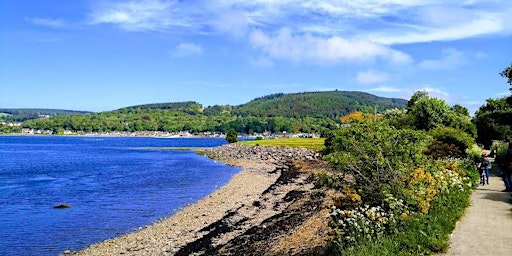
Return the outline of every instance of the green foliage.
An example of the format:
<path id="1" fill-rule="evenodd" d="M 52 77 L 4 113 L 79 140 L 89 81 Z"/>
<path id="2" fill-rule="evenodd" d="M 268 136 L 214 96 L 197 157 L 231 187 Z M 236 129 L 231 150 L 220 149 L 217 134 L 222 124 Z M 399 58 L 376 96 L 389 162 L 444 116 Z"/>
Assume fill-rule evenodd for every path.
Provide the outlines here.
<path id="1" fill-rule="evenodd" d="M 227 131 L 226 135 L 226 139 L 228 143 L 234 143 L 238 141 L 238 133 L 233 129 L 231 129 Z"/>
<path id="2" fill-rule="evenodd" d="M 392 111 L 386 111 L 384 117 L 385 121 L 397 128 L 409 128 L 417 130 L 423 130 L 428 131 L 440 127 L 453 127 L 464 131 L 472 136 L 476 136 L 476 127 L 472 122 L 468 110 L 464 107 L 457 105 L 451 107 L 446 104 L 445 101 L 440 99 L 429 97 L 427 93 L 423 91 L 419 91 L 414 94 L 409 101 L 406 112 Z"/>
<path id="3" fill-rule="evenodd" d="M 512 106 L 506 102 L 506 98 L 501 98 L 497 99 L 488 99 L 485 105 L 481 106 L 476 113 L 473 121 L 476 125 L 478 137 L 477 138 L 477 142 L 489 147 L 493 140 L 502 140 L 507 141 L 512 139 Z"/>
<path id="4" fill-rule="evenodd" d="M 495 162 L 499 165 L 502 165 L 503 159 L 505 155 L 508 148 L 509 148 L 509 144 L 510 142 L 501 141 L 499 140 L 494 140 L 491 146 L 491 150 L 496 150 Z"/>
<path id="5" fill-rule="evenodd" d="M 379 110 L 383 110 L 405 106 L 405 101 L 400 99 L 394 99 L 384 98 L 361 92 L 334 91 L 328 92 L 312 92 L 288 94 L 275 94 L 256 99 L 233 109 L 233 114 L 238 116 L 273 117 L 279 116 L 283 117 L 300 119 L 305 117 L 320 118 L 325 117 L 333 119 L 339 118 L 352 112 L 359 111 L 367 113 L 373 113 L 376 105 Z"/>
<path id="6" fill-rule="evenodd" d="M 429 155 L 433 158 L 435 159 L 448 158 L 460 158 L 464 157 L 465 151 L 463 151 L 459 148 L 453 144 L 449 144 L 442 141 L 434 140 L 433 140 L 431 144 L 427 150 L 426 149 L 425 154 Z"/>
<path id="7" fill-rule="evenodd" d="M 508 82 L 511 86 L 512 84 L 512 63 L 511 65 L 503 70 L 500 74 L 502 77 L 509 79 L 507 81 L 507 84 Z M 512 91 L 512 88 L 509 89 Z"/>
<path id="8" fill-rule="evenodd" d="M 341 190 L 343 187 L 343 177 L 339 175 L 331 175 L 324 172 L 321 172 L 316 175 L 315 184 L 316 187 L 326 187 Z"/>
<path id="9" fill-rule="evenodd" d="M 190 101 L 186 102 L 182 102 L 166 103 L 157 103 L 140 105 L 128 107 L 119 110 L 129 110 L 151 109 L 157 109 L 161 110 L 165 109 L 179 111 L 193 115 L 198 114 L 202 112 L 202 105 L 198 103 Z"/>
<path id="10" fill-rule="evenodd" d="M 283 132 L 294 133 L 315 133 L 320 134 L 339 126 L 339 116 L 348 112 L 358 110 L 373 112 L 375 102 L 379 109 L 395 108 L 405 105 L 404 100 L 383 98 L 361 92 L 339 92 L 335 91 L 293 94 L 278 94 L 260 98 L 240 106 L 214 106 L 203 109 L 201 105 L 195 102 L 162 103 L 141 105 L 124 108 L 114 111 L 67 116 L 53 116 L 49 118 L 26 121 L 23 126 L 27 128 L 56 131 L 60 128 L 74 132 L 120 132 L 151 131 L 174 132 L 187 131 L 194 134 L 205 132 L 219 132 L 224 133 L 231 129 L 244 134 L 248 134 L 268 132 L 275 133 Z"/>
<path id="11" fill-rule="evenodd" d="M 239 142 L 244 145 L 251 145 L 272 146 L 295 147 L 301 147 L 308 148 L 316 150 L 322 150 L 324 147 L 324 138 L 277 138 L 273 139 L 258 140 L 248 141 Z"/>
<path id="12" fill-rule="evenodd" d="M 456 128 L 455 117 L 466 118 L 465 111 L 455 111 L 442 102 L 423 96 L 410 106 L 413 113 L 424 106 L 439 106 L 446 111 L 438 125 L 426 126 L 430 132 L 407 129 L 396 129 L 402 119 L 416 121 L 417 116 L 399 111 L 389 111 L 382 122 L 363 122 L 344 127 L 327 134 L 325 142 L 325 158 L 340 173 L 339 178 L 347 175 L 353 179 L 342 179 L 340 185 L 335 188 L 342 194 L 334 199 L 335 203 L 331 215 L 334 235 L 330 254 L 345 255 L 411 255 L 437 253 L 446 249 L 449 235 L 461 213 L 468 203 L 469 196 L 477 178 L 477 171 L 465 162 L 458 160 L 433 160 L 424 154 L 428 146 L 439 154 L 461 157 L 466 155 L 466 149 L 474 146 L 474 138 L 463 130 Z M 318 184 L 332 184 L 330 176 L 319 176 Z M 410 122 L 414 128 L 418 123 Z M 444 209 L 447 204 L 452 209 Z M 446 128 L 446 124 L 453 125 Z"/>
<path id="13" fill-rule="evenodd" d="M 465 208 L 469 206 L 470 201 L 471 189 L 464 190 L 454 190 L 451 192 L 437 197 L 433 200 L 430 213 L 427 215 L 420 215 L 407 221 L 396 227 L 395 232 L 376 240 L 364 241 L 354 246 L 342 248 L 333 243 L 326 255 L 343 255 L 366 256 L 427 255 L 437 253 L 446 252 L 450 235 L 454 229 L 457 221 L 464 213 Z"/>
<path id="14" fill-rule="evenodd" d="M 43 117 L 49 116 L 70 115 L 81 115 L 86 114 L 91 112 L 81 111 L 64 110 L 56 109 L 0 109 L 0 113 L 3 114 L 0 119 L 10 122 L 22 122 L 28 120 L 37 119 Z"/>
<path id="15" fill-rule="evenodd" d="M 466 154 L 468 159 L 474 162 L 478 161 L 481 158 L 483 150 L 476 144 L 473 144 L 471 147 L 466 149 Z"/>
<path id="16" fill-rule="evenodd" d="M 21 127 L 4 126 L 0 124 L 0 134 L 4 134 L 17 133 L 21 133 Z"/>
<path id="17" fill-rule="evenodd" d="M 352 175 L 355 179 L 357 189 L 365 202 L 371 205 L 380 205 L 388 192 L 396 192 L 402 184 L 408 169 L 423 162 L 426 158 L 422 153 L 429 141 L 427 136 L 420 132 L 411 130 L 398 130 L 383 122 L 366 123 L 356 124 L 349 127 L 344 127 L 332 132 L 325 140 L 325 150 L 326 158 L 332 166 L 344 173 Z"/>
<path id="18" fill-rule="evenodd" d="M 469 110 L 465 107 L 462 106 L 458 104 L 457 104 L 453 106 L 452 109 L 456 114 L 463 116 L 470 117 L 470 115 Z"/>
<path id="19" fill-rule="evenodd" d="M 435 158 L 442 158 L 446 157 L 451 158 L 462 158 L 466 157 L 466 150 L 472 146 L 475 142 L 474 138 L 467 133 L 461 130 L 450 127 L 440 127 L 430 131 L 429 134 L 433 137 L 433 141 L 426 153 Z"/>
<path id="20" fill-rule="evenodd" d="M 435 128 L 448 125 L 450 122 L 450 113 L 452 111 L 445 101 L 437 98 L 422 97 L 412 106 L 408 114 L 412 116 L 414 125 L 416 129 L 428 131 Z"/>
<path id="21" fill-rule="evenodd" d="M 410 112 L 411 110 L 412 112 L 413 107 L 420 99 L 424 98 L 428 98 L 428 92 L 424 91 L 416 91 L 411 97 L 407 104 L 406 110 Z"/>

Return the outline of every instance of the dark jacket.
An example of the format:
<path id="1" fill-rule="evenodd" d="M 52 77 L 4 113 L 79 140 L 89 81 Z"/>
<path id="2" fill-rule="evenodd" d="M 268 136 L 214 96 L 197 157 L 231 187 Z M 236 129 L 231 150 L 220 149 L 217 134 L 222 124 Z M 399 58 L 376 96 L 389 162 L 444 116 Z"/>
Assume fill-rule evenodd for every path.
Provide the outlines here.
<path id="1" fill-rule="evenodd" d="M 483 170 L 490 169 L 491 165 L 490 161 L 485 157 L 482 157 L 477 163 L 478 168 L 479 170 Z"/>

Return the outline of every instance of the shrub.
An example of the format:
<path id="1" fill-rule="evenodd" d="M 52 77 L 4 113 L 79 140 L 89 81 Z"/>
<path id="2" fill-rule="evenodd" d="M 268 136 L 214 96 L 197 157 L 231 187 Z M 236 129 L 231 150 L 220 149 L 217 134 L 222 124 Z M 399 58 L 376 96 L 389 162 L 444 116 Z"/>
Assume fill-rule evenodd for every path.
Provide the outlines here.
<path id="1" fill-rule="evenodd" d="M 500 140 L 496 140 L 494 141 L 493 141 L 491 146 L 491 150 L 496 150 L 496 154 L 495 159 L 496 163 L 500 164 L 508 148 L 508 143 L 504 141 Z"/>
<path id="2" fill-rule="evenodd" d="M 371 206 L 381 205 L 387 192 L 394 193 L 399 189 L 408 173 L 411 166 L 418 166 L 426 159 L 422 152 L 428 142 L 428 137 L 421 132 L 409 130 L 398 130 L 382 122 L 367 123 L 355 124 L 349 127 L 344 127 L 332 132 L 325 140 L 325 157 L 333 167 L 342 172 L 353 176 L 355 180 L 355 187 L 365 202 Z"/>
<path id="3" fill-rule="evenodd" d="M 441 127 L 431 130 L 429 134 L 434 138 L 426 153 L 430 155 L 435 159 L 442 158 L 463 158 L 467 156 L 466 149 L 470 148 L 475 142 L 474 138 L 467 133 L 461 130 L 455 128 L 449 127 Z"/>
<path id="4" fill-rule="evenodd" d="M 447 248 L 449 235 L 455 227 L 455 223 L 469 203 L 469 197 L 479 176 L 470 161 L 452 160 L 444 160 L 442 161 L 428 161 L 424 167 L 417 168 L 407 180 L 403 194 L 396 197 L 391 194 L 386 194 L 385 204 L 381 206 L 371 206 L 362 203 L 352 208 L 333 207 L 331 212 L 332 224 L 335 236 L 329 253 L 339 255 L 420 255 L 441 252 Z"/>
<path id="5" fill-rule="evenodd" d="M 472 160 L 474 162 L 478 161 L 481 158 L 482 152 L 483 151 L 481 147 L 480 148 L 477 144 L 473 144 L 471 147 L 466 149 L 466 154 L 468 159 Z"/>
<path id="6" fill-rule="evenodd" d="M 226 139 L 228 143 L 234 143 L 238 141 L 238 133 L 233 129 L 231 129 L 227 131 L 226 135 Z"/>

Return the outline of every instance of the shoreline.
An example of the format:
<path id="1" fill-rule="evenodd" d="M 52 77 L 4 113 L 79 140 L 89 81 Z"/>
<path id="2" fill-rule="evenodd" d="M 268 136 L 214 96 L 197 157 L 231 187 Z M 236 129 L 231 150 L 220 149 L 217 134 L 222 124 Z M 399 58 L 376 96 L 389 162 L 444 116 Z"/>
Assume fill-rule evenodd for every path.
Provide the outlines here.
<path id="1" fill-rule="evenodd" d="M 172 215 L 131 233 L 121 235 L 89 246 L 77 252 L 67 250 L 62 254 L 69 255 L 188 255 L 196 253 L 209 255 L 218 254 L 220 250 L 233 250 L 231 244 L 251 229 L 264 227 L 271 224 L 262 224 L 275 217 L 283 214 L 289 206 L 301 198 L 300 196 L 288 202 L 286 197 L 293 192 L 304 190 L 299 186 L 312 187 L 306 180 L 311 174 L 302 175 L 298 173 L 294 173 L 283 182 L 283 174 L 290 171 L 290 167 L 283 165 L 282 157 L 275 157 L 275 151 L 282 151 L 283 156 L 290 157 L 292 149 L 285 150 L 281 149 L 264 149 L 262 154 L 253 153 L 254 147 L 235 145 L 226 145 L 218 147 L 202 149 L 196 152 L 228 165 L 237 166 L 243 168 L 240 172 L 234 175 L 228 183 L 195 203 L 188 205 Z M 239 253 L 227 253 L 227 255 L 239 255 Z M 242 153 L 236 150 L 242 150 L 250 153 Z M 317 214 L 315 209 L 311 214 Z"/>

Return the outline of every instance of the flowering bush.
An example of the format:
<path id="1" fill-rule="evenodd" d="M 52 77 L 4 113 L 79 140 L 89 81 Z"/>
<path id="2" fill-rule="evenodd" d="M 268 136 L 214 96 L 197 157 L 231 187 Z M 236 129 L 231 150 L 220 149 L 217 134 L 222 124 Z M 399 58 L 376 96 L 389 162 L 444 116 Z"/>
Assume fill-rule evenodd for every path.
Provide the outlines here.
<path id="1" fill-rule="evenodd" d="M 430 207 L 430 203 L 436 195 L 438 190 L 438 182 L 430 172 L 426 172 L 423 168 L 418 168 L 412 173 L 411 177 L 408 182 L 408 186 L 404 190 L 404 194 L 407 202 L 411 207 L 413 211 L 419 210 L 420 212 L 425 214 L 429 212 Z"/>
<path id="2" fill-rule="evenodd" d="M 444 160 L 429 163 L 425 167 L 416 169 L 410 174 L 410 178 L 406 182 L 406 186 L 396 196 L 388 192 L 385 193 L 384 203 L 379 206 L 373 206 L 363 203 L 360 196 L 350 187 L 345 187 L 343 193 L 338 199 L 339 203 L 332 207 L 331 217 L 337 244 L 342 247 L 350 246 L 365 240 L 371 241 L 394 231 L 396 226 L 402 222 L 410 220 L 413 217 L 429 213 L 433 201 L 438 196 L 443 196 L 455 190 L 470 190 L 473 186 L 472 178 L 467 170 L 468 164 L 461 165 L 461 160 Z"/>
<path id="3" fill-rule="evenodd" d="M 330 215 L 333 221 L 332 223 L 336 234 L 337 243 L 342 246 L 352 245 L 363 240 L 374 240 L 384 235 L 396 224 L 406 219 L 410 213 L 407 209 L 403 200 L 397 199 L 391 194 L 387 194 L 386 197 L 387 207 L 363 205 L 351 210 L 343 209 L 333 206 Z M 353 193 L 351 198 L 354 198 Z"/>
<path id="4" fill-rule="evenodd" d="M 426 242 L 421 239 L 417 240 L 418 244 L 428 244 L 426 251 L 442 247 L 443 242 L 434 245 L 431 241 L 443 239 L 437 229 L 428 224 L 430 220 L 440 227 L 447 224 L 441 221 L 428 219 L 433 215 L 445 218 L 458 215 L 467 200 L 477 174 L 469 161 L 443 158 L 436 160 L 426 157 L 424 153 L 431 139 L 423 132 L 397 129 L 385 123 L 369 123 L 361 122 L 335 131 L 328 135 L 325 141 L 325 159 L 343 176 L 348 175 L 351 180 L 342 180 L 337 187 L 338 196 L 330 214 L 334 235 L 333 241 L 337 248 L 342 248 L 351 252 L 362 244 L 377 244 L 372 242 L 379 238 L 379 242 L 390 237 L 402 235 L 402 230 L 407 230 L 406 238 L 399 243 L 405 244 L 418 237 L 417 233 L 425 234 L 430 232 L 434 237 Z M 453 206 L 454 211 L 445 216 L 441 214 L 446 205 Z"/>
<path id="5" fill-rule="evenodd" d="M 386 226 L 390 223 L 394 223 L 395 219 L 393 213 L 385 210 L 379 206 L 375 207 L 372 207 L 365 205 L 352 210 L 342 210 L 333 206 L 331 216 L 334 221 L 335 229 L 337 233 L 337 238 L 341 239 L 340 244 L 346 245 L 355 243 L 363 239 L 372 240 L 385 234 Z"/>

